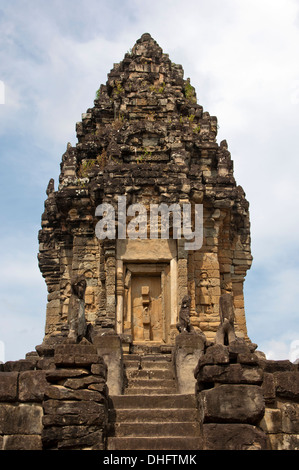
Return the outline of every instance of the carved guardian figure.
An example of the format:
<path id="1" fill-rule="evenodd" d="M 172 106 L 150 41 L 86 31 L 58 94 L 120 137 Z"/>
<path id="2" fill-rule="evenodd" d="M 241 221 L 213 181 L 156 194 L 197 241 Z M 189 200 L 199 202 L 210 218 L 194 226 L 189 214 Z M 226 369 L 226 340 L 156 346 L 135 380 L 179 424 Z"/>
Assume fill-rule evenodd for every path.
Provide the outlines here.
<path id="1" fill-rule="evenodd" d="M 194 331 L 194 329 L 190 321 L 190 307 L 191 299 L 189 295 L 185 295 L 182 301 L 181 308 L 179 314 L 179 321 L 177 325 L 177 328 L 180 333 L 186 332 L 190 333 L 190 332 Z"/>
<path id="2" fill-rule="evenodd" d="M 71 292 L 72 292 L 69 304 L 68 315 L 69 331 L 68 336 L 68 340 L 73 342 L 77 342 L 81 340 L 86 334 L 87 328 L 85 316 L 85 292 L 87 284 L 85 279 L 83 276 L 79 276 L 72 281 L 71 288 Z"/>
<path id="3" fill-rule="evenodd" d="M 225 293 L 221 295 L 219 304 L 220 314 L 220 325 L 216 334 L 216 344 L 228 345 L 229 344 L 236 339 L 234 324 L 235 315 L 234 314 L 234 310 L 233 297 L 231 293 L 232 289 L 230 284 L 225 286 Z"/>

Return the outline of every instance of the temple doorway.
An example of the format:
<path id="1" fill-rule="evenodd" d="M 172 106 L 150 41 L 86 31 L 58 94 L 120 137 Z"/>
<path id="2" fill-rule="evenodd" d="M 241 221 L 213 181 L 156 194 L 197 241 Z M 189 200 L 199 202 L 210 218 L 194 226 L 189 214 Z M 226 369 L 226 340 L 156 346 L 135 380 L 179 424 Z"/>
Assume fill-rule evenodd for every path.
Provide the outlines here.
<path id="1" fill-rule="evenodd" d="M 177 316 L 177 248 L 175 240 L 118 240 L 117 247 L 116 278 L 116 292 L 117 296 L 116 313 L 116 331 L 125 337 L 130 338 L 133 344 L 146 343 L 152 345 L 172 344 L 176 330 Z"/>
<path id="2" fill-rule="evenodd" d="M 125 284 L 124 307 L 124 333 L 132 335 L 133 343 L 148 342 L 163 344 L 167 343 L 170 327 L 170 268 L 169 263 L 149 264 L 132 264 L 130 263 L 125 266 Z"/>
<path id="3" fill-rule="evenodd" d="M 161 275 L 132 275 L 132 281 L 131 294 L 132 298 L 131 303 L 131 320 L 132 336 L 133 342 L 148 341 L 162 342 L 164 328 L 163 324 L 162 303 L 162 296 Z"/>

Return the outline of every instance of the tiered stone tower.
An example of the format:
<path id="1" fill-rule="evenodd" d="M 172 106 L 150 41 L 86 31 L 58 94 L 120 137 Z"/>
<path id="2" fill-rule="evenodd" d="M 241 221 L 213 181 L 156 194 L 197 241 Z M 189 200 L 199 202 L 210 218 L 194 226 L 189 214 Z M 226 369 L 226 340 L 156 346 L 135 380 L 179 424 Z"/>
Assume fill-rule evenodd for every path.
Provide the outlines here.
<path id="1" fill-rule="evenodd" d="M 201 109 L 189 80 L 184 80 L 181 66 L 173 64 L 149 34 L 144 34 L 120 64 L 114 66 L 105 85 L 100 87 L 94 105 L 77 125 L 78 142 L 75 148 L 69 144 L 63 156 L 58 190 L 49 182 L 40 236 L 39 264 L 49 289 L 44 341 L 23 359 L 0 364 L 0 450 L 176 450 L 247 450 L 251 449 L 294 450 L 299 448 L 299 364 L 267 360 L 247 336 L 244 308 L 243 282 L 251 261 L 248 205 L 243 191 L 234 180 L 232 163 L 226 142 L 216 143 L 217 120 Z M 198 246 L 193 245 L 186 228 L 185 208 L 190 209 L 190 221 Z M 155 226 L 151 217 L 153 207 L 162 209 Z M 198 225 L 202 208 L 204 223 Z"/>
<path id="2" fill-rule="evenodd" d="M 82 122 L 77 123 L 78 144 L 74 147 L 69 144 L 62 159 L 58 190 L 55 191 L 53 179 L 49 183 L 40 233 L 39 266 L 49 288 L 46 322 L 46 337 L 63 335 L 66 331 L 72 279 L 78 275 L 86 278 L 85 313 L 87 324 L 104 332 L 116 331 L 129 344 L 173 344 L 177 331 L 178 313 L 183 297 L 188 294 L 191 298 L 191 322 L 195 329 L 203 331 L 208 340 L 213 340 L 219 324 L 219 298 L 226 284 L 231 286 L 234 299 L 236 334 L 247 339 L 243 292 L 243 281 L 252 260 L 250 249 L 250 229 L 248 205 L 243 189 L 237 185 L 233 175 L 233 165 L 226 141 L 217 144 L 217 119 L 209 115 L 197 102 L 195 91 L 189 79 L 184 79 L 182 67 L 173 63 L 149 34 L 144 34 L 120 64 L 115 64 L 108 76 L 107 83 L 99 88 L 92 108 L 82 115 Z M 140 203 L 149 210 L 150 204 L 180 204 L 203 205 L 203 243 L 201 249 L 185 250 L 185 239 L 174 239 L 172 227 L 168 239 L 151 239 L 147 230 L 145 238 L 133 239 L 117 231 L 114 239 L 100 240 L 96 235 L 96 225 L 101 218 L 96 216 L 96 207 L 106 202 L 114 207 L 116 220 L 119 214 L 118 196 L 125 196 L 126 207 Z M 127 224 L 133 218 L 127 215 Z M 192 218 L 194 229 L 195 219 L 193 213 Z"/>

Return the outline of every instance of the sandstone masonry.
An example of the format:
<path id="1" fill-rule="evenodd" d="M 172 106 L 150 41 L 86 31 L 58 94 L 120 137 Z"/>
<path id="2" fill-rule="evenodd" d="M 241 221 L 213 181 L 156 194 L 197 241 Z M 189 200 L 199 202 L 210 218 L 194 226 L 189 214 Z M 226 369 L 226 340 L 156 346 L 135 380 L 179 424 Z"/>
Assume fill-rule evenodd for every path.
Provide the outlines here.
<path id="1" fill-rule="evenodd" d="M 131 336 L 133 342 L 149 340 L 173 344 L 176 333 L 177 315 L 182 298 L 189 293 L 191 297 L 192 324 L 212 341 L 219 324 L 219 298 L 225 283 L 232 283 L 236 318 L 236 330 L 240 336 L 247 338 L 244 307 L 243 284 L 246 273 L 251 266 L 249 206 L 242 188 L 236 184 L 233 174 L 233 165 L 226 141 L 217 144 L 217 118 L 209 115 L 197 102 L 195 91 L 189 80 L 184 79 L 182 67 L 173 63 L 149 34 L 144 34 L 120 64 L 115 64 L 108 76 L 107 83 L 99 88 L 93 108 L 88 109 L 77 126 L 78 143 L 74 147 L 69 144 L 62 159 L 58 190 L 54 189 L 54 181 L 50 179 L 39 238 L 39 266 L 49 289 L 46 320 L 46 337 L 58 334 L 66 327 L 72 275 L 84 275 L 87 281 L 85 308 L 87 321 L 91 326 Z M 174 240 L 170 229 L 170 240 L 108 240 L 99 240 L 94 231 L 99 218 L 94 216 L 98 204 L 109 203 L 118 211 L 117 196 L 125 196 L 128 204 L 141 203 L 147 208 L 152 204 L 203 204 L 203 247 L 198 251 L 185 251 L 184 240 Z M 144 326 L 141 313 L 133 304 L 138 294 L 137 277 L 160 276 L 160 286 L 149 285 L 150 290 L 161 296 L 161 307 L 157 306 L 157 321 L 160 325 L 160 331 Z M 128 215 L 127 223 L 133 218 Z"/>
<path id="2" fill-rule="evenodd" d="M 147 32 L 110 72 L 106 83 L 99 88 L 92 108 L 88 109 L 77 126 L 78 144 L 68 146 L 62 158 L 58 189 L 49 181 L 39 237 L 39 266 L 48 288 L 45 335 L 41 343 L 23 359 L 0 364 L 0 450 L 118 450 L 122 449 L 265 450 L 299 450 L 299 366 L 286 361 L 268 361 L 247 335 L 244 305 L 243 282 L 251 264 L 249 206 L 243 190 L 234 180 L 233 165 L 226 140 L 217 144 L 217 118 L 209 115 L 197 102 L 195 91 L 189 79 L 184 79 L 182 67 L 172 62 Z M 96 208 L 105 203 L 114 209 L 116 217 L 120 214 L 119 196 L 125 197 L 127 205 L 141 204 L 147 209 L 153 204 L 187 204 L 192 208 L 190 224 L 195 225 L 195 204 L 203 205 L 203 244 L 199 250 L 185 250 L 184 238 L 174 238 L 174 217 L 170 217 L 169 239 L 121 237 L 98 239 Z M 125 226 L 134 220 L 133 213 L 126 213 Z M 158 220 L 158 235 L 162 234 L 163 222 L 161 216 Z"/>
<path id="3" fill-rule="evenodd" d="M 203 450 L 298 450 L 299 440 L 298 430 L 299 394 L 299 377 L 298 364 L 293 364 L 288 361 L 274 361 L 266 360 L 261 353 L 241 340 L 237 340 L 228 346 L 213 344 L 208 347 L 198 363 L 195 373 L 197 381 L 197 393 L 202 426 Z"/>
<path id="4" fill-rule="evenodd" d="M 107 368 L 104 362 L 97 354 L 96 348 L 89 343 L 83 342 L 79 344 L 63 344 L 46 351 L 37 347 L 39 354 L 34 352 L 28 354 L 26 360 L 8 362 L 1 366 L 0 379 L 0 436 L 1 450 L 45 450 L 49 449 L 74 450 L 104 450 L 106 441 L 108 409 L 108 390 L 106 384 Z"/>

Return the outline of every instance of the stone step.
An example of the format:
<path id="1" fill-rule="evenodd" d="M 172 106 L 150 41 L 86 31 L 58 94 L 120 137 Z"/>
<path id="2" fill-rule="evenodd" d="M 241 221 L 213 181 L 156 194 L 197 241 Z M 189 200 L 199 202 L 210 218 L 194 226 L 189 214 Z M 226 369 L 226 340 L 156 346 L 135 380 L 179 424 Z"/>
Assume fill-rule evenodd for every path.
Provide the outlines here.
<path id="1" fill-rule="evenodd" d="M 165 361 L 167 362 L 171 362 L 172 360 L 172 355 L 170 354 L 146 354 L 142 356 L 141 355 L 141 360 L 144 361 L 148 361 L 161 362 Z"/>
<path id="2" fill-rule="evenodd" d="M 141 365 L 139 361 L 131 361 L 126 363 L 125 362 L 124 367 L 126 372 L 131 371 L 137 371 L 141 369 Z"/>
<path id="3" fill-rule="evenodd" d="M 143 358 L 151 358 L 161 360 L 167 359 L 165 360 L 171 360 L 172 356 L 172 354 L 166 353 L 168 354 L 158 353 L 146 353 L 146 352 L 142 354 L 138 353 L 127 353 L 123 354 L 124 359 L 128 359 Z"/>
<path id="4" fill-rule="evenodd" d="M 146 370 L 159 369 L 163 370 L 166 369 L 173 369 L 173 366 L 171 362 L 163 361 L 142 361 L 144 362 L 136 361 L 131 361 L 124 363 L 126 369 Z"/>
<path id="5" fill-rule="evenodd" d="M 143 360 L 163 361 L 172 361 L 172 355 L 170 354 L 143 354 L 132 353 L 128 354 L 123 354 L 123 359 L 126 363 L 126 361 Z"/>
<path id="6" fill-rule="evenodd" d="M 156 388 L 176 388 L 176 382 L 172 379 L 154 379 L 134 378 L 129 381 L 129 388 L 151 388 L 149 389 Z"/>
<path id="7" fill-rule="evenodd" d="M 200 434 L 199 424 L 195 422 L 177 422 L 159 423 L 145 422 L 143 423 L 115 423 L 113 427 L 111 427 L 111 431 L 115 437 L 146 437 L 159 436 L 163 437 L 167 436 L 176 437 L 186 437 L 188 436 L 193 437 Z"/>
<path id="8" fill-rule="evenodd" d="M 110 437 L 108 440 L 108 450 L 190 450 L 201 450 L 201 437 L 160 437 Z"/>
<path id="9" fill-rule="evenodd" d="M 131 354 L 147 355 L 148 354 L 153 355 L 157 355 L 157 354 L 161 355 L 165 354 L 170 356 L 173 350 L 173 345 L 164 345 L 158 344 L 150 346 L 150 345 L 139 344 L 139 345 L 135 343 L 131 346 L 130 353 Z"/>
<path id="10" fill-rule="evenodd" d="M 142 364 L 141 370 L 148 370 L 146 371 L 154 370 L 173 371 L 173 367 L 171 363 L 169 362 L 153 362 L 151 363 L 147 362 Z"/>
<path id="11" fill-rule="evenodd" d="M 109 422 L 112 423 L 118 422 L 123 423 L 164 422 L 193 422 L 197 420 L 198 413 L 196 408 L 176 408 L 148 409 L 140 409 L 113 409 L 109 410 Z"/>
<path id="12" fill-rule="evenodd" d="M 171 362 L 161 361 L 147 361 L 149 360 L 141 362 L 141 369 L 144 370 L 151 370 L 155 369 L 164 370 L 173 370 L 173 365 Z"/>
<path id="13" fill-rule="evenodd" d="M 131 377 L 134 372 L 134 374 L 139 373 L 145 376 L 146 377 L 150 377 L 152 373 L 153 374 L 157 374 L 161 376 L 162 378 L 166 376 L 163 374 L 165 374 L 169 377 L 173 378 L 174 377 L 174 373 L 173 368 L 171 364 L 164 364 L 159 365 L 158 363 L 154 363 L 154 365 L 150 365 L 149 367 L 139 367 L 138 365 L 134 365 L 126 366 L 125 369 L 125 373 L 127 377 Z"/>
<path id="14" fill-rule="evenodd" d="M 128 361 L 140 360 L 142 356 L 139 354 L 130 353 L 128 354 L 123 354 L 123 359 L 125 362 Z"/>
<path id="15" fill-rule="evenodd" d="M 110 397 L 108 450 L 194 450 L 200 449 L 200 431 L 197 416 L 196 399 L 194 395 L 186 395 L 178 394 L 174 377 L 172 358 L 170 354 L 166 355 L 142 355 L 132 354 L 124 357 L 125 368 L 128 381 L 128 385 L 124 395 Z"/>
<path id="16" fill-rule="evenodd" d="M 164 387 L 160 386 L 162 387 L 149 388 L 141 387 L 130 387 L 126 388 L 124 392 L 126 396 L 130 395 L 139 396 L 161 395 L 169 394 L 168 395 L 177 393 L 177 391 L 176 387 Z"/>
<path id="17" fill-rule="evenodd" d="M 157 379 L 174 379 L 173 375 L 174 375 L 172 370 L 168 369 L 163 370 L 165 369 L 144 370 L 146 369 L 136 370 L 128 369 L 127 372 L 127 376 L 130 380 L 137 379 L 150 379 L 148 380 Z"/>
<path id="18" fill-rule="evenodd" d="M 153 362 L 168 363 L 172 363 L 172 356 L 170 355 L 145 355 L 129 354 L 123 356 L 123 360 L 125 364 L 128 364 L 138 362 L 142 364 L 142 363 L 147 362 Z"/>
<path id="19" fill-rule="evenodd" d="M 127 386 L 124 392 L 125 395 L 151 395 L 172 394 L 176 393 L 176 384 L 173 371 L 172 356 L 169 354 L 148 354 L 142 355 L 134 354 L 124 355 L 124 360 L 127 379 Z"/>
<path id="20" fill-rule="evenodd" d="M 115 395 L 109 397 L 109 409 L 154 409 L 161 408 L 165 409 L 182 408 L 196 408 L 196 399 L 195 395 L 185 394 L 161 394 L 157 395 L 139 395 L 135 396 L 127 395 Z"/>

